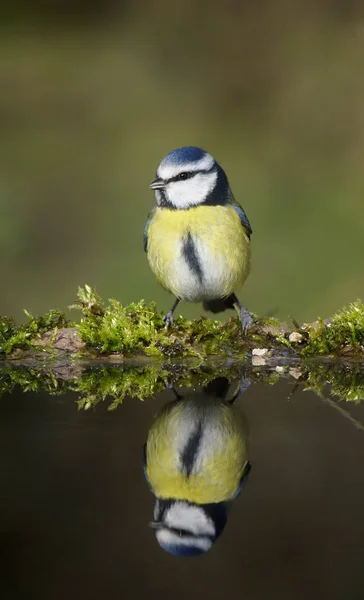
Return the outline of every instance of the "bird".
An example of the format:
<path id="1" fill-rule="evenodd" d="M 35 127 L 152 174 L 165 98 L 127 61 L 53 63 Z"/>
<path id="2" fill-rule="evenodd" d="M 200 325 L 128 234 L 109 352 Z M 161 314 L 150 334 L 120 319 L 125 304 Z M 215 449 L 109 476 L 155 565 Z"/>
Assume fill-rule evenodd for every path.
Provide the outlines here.
<path id="1" fill-rule="evenodd" d="M 225 398 L 230 383 L 223 377 L 217 377 L 205 387 L 165 405 L 157 415 L 149 431 L 144 449 L 144 474 L 155 497 L 154 517 L 151 525 L 160 546 L 170 554 L 187 557 L 201 555 L 209 550 L 225 528 L 232 503 L 239 494 L 251 468 L 247 455 L 247 424 L 244 416 L 233 403 L 241 390 L 230 401 Z"/>
<path id="2" fill-rule="evenodd" d="M 221 166 L 207 151 L 195 146 L 186 146 L 175 149 L 163 158 L 158 167 L 155 180 L 149 185 L 155 194 L 156 205 L 150 213 L 144 231 L 144 249 L 147 253 L 148 262 L 159 283 L 177 298 L 164 318 L 167 328 L 173 324 L 173 314 L 180 300 L 196 303 L 202 302 L 204 309 L 216 313 L 235 307 L 238 312 L 242 329 L 245 333 L 253 323 L 252 317 L 239 300 L 235 292 L 245 282 L 250 270 L 250 241 L 252 230 L 248 217 L 240 204 L 236 202 L 230 188 L 227 176 Z"/>

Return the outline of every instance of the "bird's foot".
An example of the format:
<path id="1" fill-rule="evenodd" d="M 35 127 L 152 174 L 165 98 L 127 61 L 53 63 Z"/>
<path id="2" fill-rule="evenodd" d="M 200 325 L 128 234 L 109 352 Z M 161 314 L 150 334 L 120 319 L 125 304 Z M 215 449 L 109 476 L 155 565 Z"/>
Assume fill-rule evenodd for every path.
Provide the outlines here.
<path id="1" fill-rule="evenodd" d="M 228 299 L 230 302 L 236 309 L 238 313 L 243 333 L 246 334 L 248 330 L 249 330 L 253 323 L 253 319 L 249 312 L 243 306 L 235 294 L 232 294 Z"/>
<path id="2" fill-rule="evenodd" d="M 253 323 L 253 319 L 249 312 L 242 306 L 240 306 L 239 309 L 239 316 L 242 330 L 244 334 L 246 334 L 248 330 L 249 330 Z"/>
<path id="3" fill-rule="evenodd" d="M 172 381 L 168 380 L 165 385 L 166 388 L 172 391 L 174 395 L 176 400 L 180 400 L 184 397 L 176 390 Z"/>
<path id="4" fill-rule="evenodd" d="M 163 316 L 163 320 L 167 329 L 171 328 L 171 327 L 173 324 L 173 312 L 171 309 L 167 314 Z"/>
<path id="5" fill-rule="evenodd" d="M 243 376 L 240 380 L 238 389 L 237 390 L 234 394 L 232 398 L 228 402 L 229 404 L 233 404 L 236 399 L 238 398 L 248 390 L 252 384 L 251 379 Z"/>
<path id="6" fill-rule="evenodd" d="M 168 329 L 172 326 L 173 322 L 173 314 L 181 299 L 177 298 L 174 303 L 170 310 L 168 312 L 163 318 L 163 320 L 165 323 L 166 328 Z"/>

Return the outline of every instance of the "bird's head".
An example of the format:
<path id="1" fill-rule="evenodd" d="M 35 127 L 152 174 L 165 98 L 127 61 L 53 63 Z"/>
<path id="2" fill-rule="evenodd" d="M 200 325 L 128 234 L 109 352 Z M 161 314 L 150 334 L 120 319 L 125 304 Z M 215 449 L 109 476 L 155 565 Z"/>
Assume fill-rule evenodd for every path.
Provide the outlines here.
<path id="1" fill-rule="evenodd" d="M 160 546 L 169 553 L 180 556 L 195 556 L 203 554 L 208 551 L 224 529 L 227 518 L 226 504 L 222 502 L 208 505 L 198 505 L 178 500 L 165 500 L 157 499 L 154 512 L 154 520 L 150 525 L 155 531 L 156 538 Z"/>
<path id="2" fill-rule="evenodd" d="M 187 209 L 202 204 L 225 204 L 231 196 L 228 181 L 224 171 L 212 156 L 207 152 L 198 147 L 186 146 L 173 151 L 163 158 L 156 172 L 156 178 L 150 186 L 155 192 L 156 201 L 158 206 L 176 209 Z"/>

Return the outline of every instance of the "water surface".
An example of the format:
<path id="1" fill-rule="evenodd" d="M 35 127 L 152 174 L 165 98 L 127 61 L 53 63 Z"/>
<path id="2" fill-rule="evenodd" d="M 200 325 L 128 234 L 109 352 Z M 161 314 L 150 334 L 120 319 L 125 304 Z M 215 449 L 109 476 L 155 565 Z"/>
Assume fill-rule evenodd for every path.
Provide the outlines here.
<path id="1" fill-rule="evenodd" d="M 252 466 L 248 481 L 233 505 L 225 530 L 208 553 L 196 558 L 173 557 L 160 548 L 149 525 L 153 515 L 154 499 L 143 474 L 143 447 L 157 410 L 175 398 L 170 389 L 143 401 L 128 398 L 114 411 L 107 411 L 107 401 L 87 411 L 77 409 L 78 394 L 70 392 L 62 396 L 15 392 L 0 399 L 0 576 L 1 596 L 4 600 L 31 597 L 50 600 L 134 598 L 212 598 L 283 599 L 362 598 L 364 591 L 364 522 L 362 513 L 364 504 L 364 432 L 357 425 L 364 422 L 364 405 L 340 402 L 344 414 L 314 394 L 300 389 L 289 399 L 293 384 L 282 381 L 274 385 L 254 384 L 235 403 L 243 413 L 249 428 L 249 460 Z"/>

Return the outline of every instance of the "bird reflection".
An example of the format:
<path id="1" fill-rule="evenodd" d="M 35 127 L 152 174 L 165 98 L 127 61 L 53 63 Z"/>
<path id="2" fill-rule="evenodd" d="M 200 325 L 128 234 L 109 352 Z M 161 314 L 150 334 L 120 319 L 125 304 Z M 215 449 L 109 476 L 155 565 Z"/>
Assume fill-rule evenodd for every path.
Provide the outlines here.
<path id="1" fill-rule="evenodd" d="M 149 431 L 144 450 L 144 470 L 146 478 L 156 499 L 152 525 L 159 545 L 169 553 L 180 556 L 194 556 L 202 554 L 209 550 L 225 527 L 230 506 L 241 490 L 250 470 L 250 464 L 247 457 L 247 426 L 243 415 L 233 403 L 250 382 L 244 379 L 238 392 L 228 401 L 229 381 L 224 378 L 217 378 L 201 389 L 167 404 L 157 415 Z"/>

